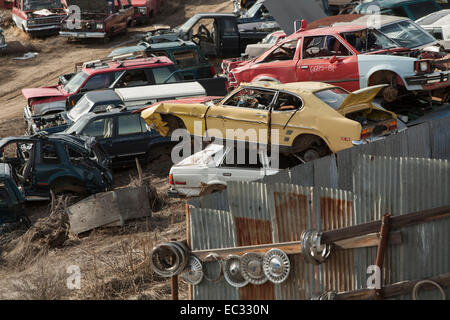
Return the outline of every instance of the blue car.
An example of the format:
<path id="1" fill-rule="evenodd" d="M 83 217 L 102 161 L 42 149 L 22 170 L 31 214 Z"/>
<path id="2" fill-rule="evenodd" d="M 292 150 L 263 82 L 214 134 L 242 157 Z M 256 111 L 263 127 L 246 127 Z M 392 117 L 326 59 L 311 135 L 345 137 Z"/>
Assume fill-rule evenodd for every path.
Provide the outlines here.
<path id="1" fill-rule="evenodd" d="M 375 13 L 373 8 L 378 7 L 380 11 L 379 13 L 385 15 L 390 15 L 406 17 L 414 21 L 434 12 L 442 10 L 442 7 L 434 0 L 379 0 L 375 1 L 363 1 L 362 3 L 355 7 L 354 12 L 360 14 L 371 14 Z"/>

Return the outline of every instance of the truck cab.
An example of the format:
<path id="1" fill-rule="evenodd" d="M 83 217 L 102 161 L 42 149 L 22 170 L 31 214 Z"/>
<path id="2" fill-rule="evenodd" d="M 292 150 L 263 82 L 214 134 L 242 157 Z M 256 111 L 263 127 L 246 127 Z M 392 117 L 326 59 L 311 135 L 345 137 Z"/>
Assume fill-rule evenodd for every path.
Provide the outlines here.
<path id="1" fill-rule="evenodd" d="M 12 8 L 12 18 L 16 26 L 23 31 L 32 35 L 48 35 L 57 34 L 61 27 L 61 21 L 66 15 L 65 6 L 61 0 L 14 0 Z"/>

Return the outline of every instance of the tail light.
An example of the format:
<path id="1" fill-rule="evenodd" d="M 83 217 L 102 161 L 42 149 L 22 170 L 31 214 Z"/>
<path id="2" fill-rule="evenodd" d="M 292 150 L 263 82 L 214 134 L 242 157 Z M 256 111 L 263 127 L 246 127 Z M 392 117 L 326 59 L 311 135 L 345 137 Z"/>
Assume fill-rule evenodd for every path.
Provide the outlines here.
<path id="1" fill-rule="evenodd" d="M 215 76 L 216 72 L 215 74 L 215 69 L 213 65 L 211 65 L 210 68 L 212 76 Z"/>
<path id="2" fill-rule="evenodd" d="M 428 61 L 422 60 L 421 62 L 420 60 L 415 62 L 415 71 L 418 73 L 427 73 L 431 72 L 431 63 Z"/>
<path id="3" fill-rule="evenodd" d="M 372 132 L 372 130 L 367 128 L 368 129 L 363 129 L 361 133 L 361 140 L 370 137 L 370 136 Z"/>
<path id="4" fill-rule="evenodd" d="M 175 181 L 173 175 L 171 174 L 169 174 L 169 184 L 172 185 L 186 185 L 186 182 Z"/>
<path id="5" fill-rule="evenodd" d="M 174 185 L 173 176 L 172 174 L 169 174 L 169 183 L 170 185 Z"/>
<path id="6" fill-rule="evenodd" d="M 186 185 L 186 182 L 175 181 L 175 184 L 178 185 Z"/>
<path id="7" fill-rule="evenodd" d="M 392 121 L 388 123 L 388 130 L 391 131 L 396 130 L 397 128 L 397 120 L 392 120 Z"/>

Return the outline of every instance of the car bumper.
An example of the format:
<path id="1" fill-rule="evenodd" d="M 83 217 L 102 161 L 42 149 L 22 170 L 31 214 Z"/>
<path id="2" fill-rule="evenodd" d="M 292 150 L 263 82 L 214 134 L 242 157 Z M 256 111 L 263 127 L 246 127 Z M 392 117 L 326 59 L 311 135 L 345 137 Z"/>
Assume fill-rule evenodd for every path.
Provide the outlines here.
<path id="1" fill-rule="evenodd" d="M 423 86 L 425 90 L 431 90 L 447 86 L 450 86 L 450 72 L 439 72 L 441 73 L 436 73 L 424 75 L 415 76 L 411 77 L 405 79 L 408 86 L 412 86 L 417 85 Z"/>
<path id="2" fill-rule="evenodd" d="M 28 27 L 30 26 L 25 27 L 25 31 L 29 33 L 37 32 L 54 31 L 56 32 L 60 30 L 61 26 L 58 24 L 56 25 L 40 26 L 36 26 Z"/>
<path id="3" fill-rule="evenodd" d="M 84 39 L 85 38 L 105 38 L 106 34 L 107 33 L 101 32 L 72 32 L 60 31 L 59 34 L 60 36 L 67 37 Z"/>

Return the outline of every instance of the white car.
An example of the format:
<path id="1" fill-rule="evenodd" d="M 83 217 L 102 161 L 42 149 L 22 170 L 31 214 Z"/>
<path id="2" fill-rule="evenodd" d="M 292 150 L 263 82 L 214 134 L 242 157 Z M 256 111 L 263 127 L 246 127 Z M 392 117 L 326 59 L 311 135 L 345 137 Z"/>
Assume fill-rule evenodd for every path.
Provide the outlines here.
<path id="1" fill-rule="evenodd" d="M 173 166 L 170 171 L 169 180 L 171 187 L 168 193 L 170 197 L 196 197 L 225 189 L 229 181 L 253 181 L 261 179 L 267 175 L 272 175 L 277 173 L 282 169 L 274 169 L 269 167 L 269 158 L 265 152 L 258 152 L 258 157 L 256 157 L 256 150 L 253 154 L 247 150 L 245 153 L 246 160 L 239 162 L 236 150 L 243 150 L 216 144 L 210 144 L 205 149 L 190 156 Z M 234 154 L 234 159 L 229 158 Z M 238 164 L 241 162 L 247 163 Z"/>
<path id="2" fill-rule="evenodd" d="M 434 36 L 444 47 L 448 51 L 450 51 L 450 9 L 446 9 L 448 10 L 443 10 L 435 12 L 420 19 L 415 22 L 419 25 Z"/>

